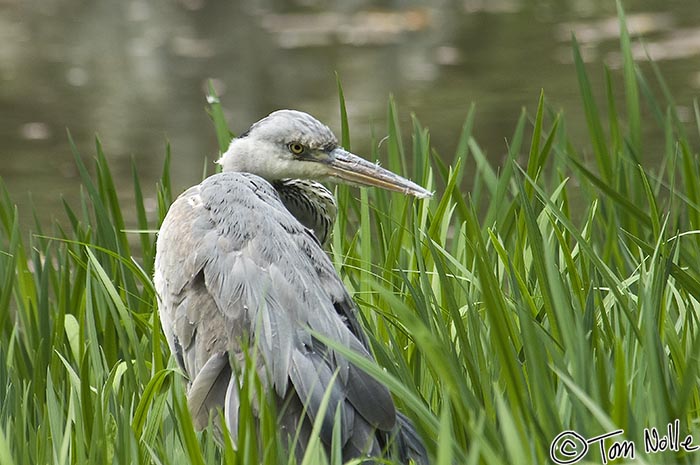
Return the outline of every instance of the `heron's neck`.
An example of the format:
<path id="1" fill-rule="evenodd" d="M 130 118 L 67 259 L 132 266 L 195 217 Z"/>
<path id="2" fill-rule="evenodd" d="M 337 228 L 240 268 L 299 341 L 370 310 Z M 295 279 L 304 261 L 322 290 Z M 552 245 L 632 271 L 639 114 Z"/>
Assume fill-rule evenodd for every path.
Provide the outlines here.
<path id="1" fill-rule="evenodd" d="M 220 165 L 223 171 L 249 173 L 258 175 L 267 179 L 264 175 L 267 170 L 263 163 L 260 163 L 260 156 L 256 157 L 254 151 L 254 145 L 246 138 L 234 138 L 231 142 L 228 149 L 221 156 L 216 163 Z"/>
<path id="2" fill-rule="evenodd" d="M 315 181 L 296 179 L 283 179 L 271 183 L 277 191 L 283 204 L 300 223 L 313 231 L 320 244 L 325 246 L 329 240 L 337 215 L 337 206 L 332 193 L 321 184 Z"/>

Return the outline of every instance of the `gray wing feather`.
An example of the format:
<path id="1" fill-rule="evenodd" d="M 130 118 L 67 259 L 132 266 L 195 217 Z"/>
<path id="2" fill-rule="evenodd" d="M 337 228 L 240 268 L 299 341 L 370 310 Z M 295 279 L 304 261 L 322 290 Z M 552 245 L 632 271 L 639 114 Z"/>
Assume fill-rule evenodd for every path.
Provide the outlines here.
<path id="1" fill-rule="evenodd" d="M 224 419 L 232 439 L 233 444 L 237 444 L 238 422 L 238 414 L 240 405 L 239 388 L 233 377 L 228 386 L 223 406 Z"/>
<path id="2" fill-rule="evenodd" d="M 328 404 L 322 420 L 321 437 L 324 443 L 330 444 L 332 438 L 334 415 L 337 409 L 344 407 L 345 397 L 342 386 L 337 381 L 330 385 L 333 375 L 331 367 L 319 354 L 312 351 L 307 352 L 295 351 L 292 357 L 292 361 L 290 375 L 299 397 L 308 407 L 308 412 L 311 422 L 315 421 L 319 413 L 321 403 L 327 389 L 331 390 Z M 347 409 L 341 417 L 340 428 L 341 436 L 346 442 L 349 438 L 354 420 L 354 409 Z"/>
<path id="3" fill-rule="evenodd" d="M 323 419 L 322 437 L 327 444 L 331 436 L 335 407 L 342 408 L 342 442 L 359 446 L 375 428 L 388 431 L 394 426 L 396 414 L 391 396 L 385 387 L 312 337 L 309 328 L 368 357 L 366 340 L 357 320 L 352 302 L 332 264 L 311 233 L 288 212 L 270 185 L 256 176 L 239 173 L 222 173 L 211 177 L 182 194 L 173 204 L 162 225 L 157 244 L 155 281 L 164 333 L 190 379 L 190 406 L 198 415 L 213 406 L 224 407 L 229 428 L 235 432 L 239 402 L 233 380 L 222 391 L 218 385 L 220 378 L 230 376 L 230 367 L 221 366 L 221 353 L 235 360 L 258 339 L 257 349 L 262 358 L 261 377 L 284 400 L 291 386 L 303 402 L 308 400 L 307 413 L 313 421 L 333 372 L 339 373 L 331 392 L 331 403 Z"/>
<path id="4" fill-rule="evenodd" d="M 222 406 L 228 389 L 231 377 L 231 372 L 228 357 L 224 352 L 211 356 L 199 372 L 189 387 L 187 394 L 188 406 L 191 412 L 196 428 L 201 429 L 206 427 L 209 417 L 210 411 Z"/>

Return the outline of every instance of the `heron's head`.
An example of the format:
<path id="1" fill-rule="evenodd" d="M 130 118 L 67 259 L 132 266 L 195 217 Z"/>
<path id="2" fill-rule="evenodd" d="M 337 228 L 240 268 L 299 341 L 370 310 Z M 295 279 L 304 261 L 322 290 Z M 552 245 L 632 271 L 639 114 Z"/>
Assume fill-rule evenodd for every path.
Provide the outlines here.
<path id="1" fill-rule="evenodd" d="M 418 185 L 379 166 L 353 154 L 340 147 L 336 137 L 328 127 L 306 113 L 292 110 L 279 110 L 253 124 L 248 131 L 232 141 L 228 149 L 218 161 L 224 171 L 248 172 L 272 181 L 288 178 L 319 180 L 326 180 L 354 185 L 373 186 L 401 192 L 422 198 L 431 197 L 431 193 Z"/>

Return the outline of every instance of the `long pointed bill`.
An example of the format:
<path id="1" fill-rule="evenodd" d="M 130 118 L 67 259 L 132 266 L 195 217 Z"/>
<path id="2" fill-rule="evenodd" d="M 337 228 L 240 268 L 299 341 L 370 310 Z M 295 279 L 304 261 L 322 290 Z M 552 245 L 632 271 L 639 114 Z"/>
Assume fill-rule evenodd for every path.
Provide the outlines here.
<path id="1" fill-rule="evenodd" d="M 341 179 L 347 183 L 366 186 L 372 186 L 394 191 L 400 192 L 420 198 L 427 198 L 432 197 L 432 193 L 409 180 L 349 152 L 339 147 L 330 152 L 330 158 L 327 163 L 330 169 L 329 175 Z"/>

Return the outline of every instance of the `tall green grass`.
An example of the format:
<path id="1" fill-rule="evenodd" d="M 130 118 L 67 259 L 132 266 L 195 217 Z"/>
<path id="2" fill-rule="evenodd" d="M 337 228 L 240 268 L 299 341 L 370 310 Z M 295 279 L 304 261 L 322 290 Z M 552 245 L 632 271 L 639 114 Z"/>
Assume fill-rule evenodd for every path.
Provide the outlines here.
<path id="1" fill-rule="evenodd" d="M 543 93 L 534 114 L 523 113 L 508 142 L 508 158 L 500 168 L 487 161 L 472 131 L 476 111 L 470 107 L 453 158 L 436 155 L 431 148 L 429 132 L 413 116 L 409 138 L 402 135 L 396 103 L 389 101 L 386 141 L 366 155 L 438 192 L 432 201 L 418 201 L 384 191 L 336 188 L 341 207 L 330 254 L 358 303 L 378 364 L 354 356 L 355 362 L 390 386 L 398 406 L 414 420 L 437 464 L 549 464 L 550 443 L 563 430 L 574 430 L 586 438 L 623 428 L 617 439 L 635 441 L 637 463 L 700 463 L 700 453 L 668 452 L 644 455 L 643 429 L 654 426 L 664 435 L 667 423 L 679 419 L 681 440 L 690 433 L 700 445 L 700 321 L 700 164 L 690 131 L 700 133 L 700 104 L 694 103 L 695 127 L 684 127 L 667 92 L 656 98 L 649 80 L 666 89 L 659 71 L 646 77 L 631 59 L 630 42 L 621 12 L 623 71 L 603 70 L 606 88 L 593 90 L 575 40 L 573 54 L 590 141 L 584 146 L 573 145 L 566 131 L 566 115 L 553 113 Z M 82 180 L 82 202 L 65 206 L 65 219 L 45 232 L 38 223 L 29 238 L 19 227 L 18 213 L 4 187 L 0 192 L 0 464 L 274 464 L 293 461 L 279 446 L 273 412 L 265 415 L 258 432 L 244 404 L 238 446 L 216 444 L 211 427 L 200 434 L 192 429 L 180 374 L 172 363 L 159 326 L 152 282 L 155 231 L 173 198 L 167 153 L 157 191 L 158 217 L 148 218 L 136 168 L 133 179 L 136 207 L 135 228 L 127 223 L 100 143 L 91 167 L 75 156 Z M 222 148 L 231 139 L 217 97 L 210 96 L 210 111 Z M 651 125 L 664 129 L 664 153 L 648 154 L 643 134 Z M 245 399 L 260 395 L 260 383 L 253 379 L 243 385 Z M 343 144 L 351 145 L 340 86 Z M 319 447 L 311 447 L 305 463 L 320 463 Z M 584 460 L 602 463 L 595 443 Z M 475 160 L 477 171 L 465 172 L 468 159 Z M 328 463 L 340 463 L 339 454 L 333 453 Z M 624 99 L 624 113 L 616 104 L 619 95 Z"/>

